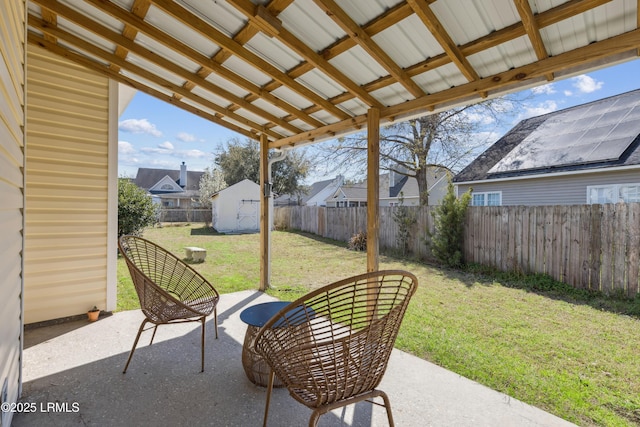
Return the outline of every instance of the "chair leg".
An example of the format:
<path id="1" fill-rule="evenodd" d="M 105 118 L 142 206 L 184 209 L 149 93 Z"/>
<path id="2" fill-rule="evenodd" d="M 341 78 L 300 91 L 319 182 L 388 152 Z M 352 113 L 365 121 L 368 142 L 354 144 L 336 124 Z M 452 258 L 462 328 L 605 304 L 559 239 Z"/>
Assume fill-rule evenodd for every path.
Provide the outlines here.
<path id="1" fill-rule="evenodd" d="M 309 421 L 309 427 L 316 427 L 320 417 L 323 414 L 321 414 L 316 410 L 314 410 Z"/>
<path id="2" fill-rule="evenodd" d="M 205 348 L 205 323 L 206 317 L 203 316 L 200 320 L 201 322 L 202 331 L 201 338 L 201 372 L 204 372 L 204 368 Z"/>
<path id="3" fill-rule="evenodd" d="M 269 382 L 268 380 L 267 392 L 266 403 L 263 422 L 263 427 L 267 426 L 268 413 L 269 409 L 271 394 L 272 392 L 275 375 L 274 371 L 270 369 Z"/>
<path id="4" fill-rule="evenodd" d="M 154 328 L 153 332 L 149 345 L 152 345 L 153 341 L 155 337 L 156 332 L 159 325 L 157 323 Z"/>
<path id="5" fill-rule="evenodd" d="M 387 414 L 389 425 L 390 427 L 394 427 L 394 423 L 391 408 L 390 401 L 386 393 L 380 390 L 378 390 L 378 391 L 383 399 L 385 407 Z"/>
<path id="6" fill-rule="evenodd" d="M 135 350 L 141 334 L 144 328 L 144 327 L 148 321 L 148 319 L 144 319 L 140 326 L 136 337 L 133 346 L 131 350 L 123 372 L 124 375 L 126 372 L 133 355 Z"/>
<path id="7" fill-rule="evenodd" d="M 214 307 L 214 316 L 215 334 L 215 338 L 218 339 L 218 329 L 217 312 L 217 307 Z"/>

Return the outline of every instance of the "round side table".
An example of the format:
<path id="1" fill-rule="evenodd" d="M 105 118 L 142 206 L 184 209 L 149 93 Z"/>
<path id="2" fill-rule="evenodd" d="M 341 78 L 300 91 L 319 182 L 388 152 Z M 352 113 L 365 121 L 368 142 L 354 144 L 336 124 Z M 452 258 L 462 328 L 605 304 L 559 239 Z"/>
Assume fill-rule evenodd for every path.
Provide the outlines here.
<path id="1" fill-rule="evenodd" d="M 242 362 L 244 370 L 249 380 L 257 385 L 267 387 L 270 373 L 270 367 L 256 351 L 254 345 L 256 336 L 261 327 L 279 311 L 290 303 L 289 302 L 279 301 L 274 301 L 255 305 L 244 309 L 240 314 L 240 319 L 248 325 L 244 341 L 242 355 Z M 283 387 L 282 383 L 277 376 L 274 379 L 273 387 Z"/>

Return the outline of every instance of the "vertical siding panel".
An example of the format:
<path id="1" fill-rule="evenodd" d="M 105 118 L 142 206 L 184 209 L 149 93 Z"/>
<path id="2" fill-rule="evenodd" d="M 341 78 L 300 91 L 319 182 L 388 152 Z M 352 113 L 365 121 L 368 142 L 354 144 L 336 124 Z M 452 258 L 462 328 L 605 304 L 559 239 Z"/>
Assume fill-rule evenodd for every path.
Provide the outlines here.
<path id="1" fill-rule="evenodd" d="M 27 127 L 25 259 L 25 322 L 30 323 L 81 314 L 94 305 L 104 310 L 107 305 L 108 256 L 107 245 L 109 218 L 109 80 L 31 44 L 28 48 L 28 86 Z"/>
<path id="2" fill-rule="evenodd" d="M 0 178 L 0 227 L 2 234 L 0 241 L 0 300 L 2 304 L 0 311 L 0 388 L 6 379 L 8 385 L 6 403 L 17 403 L 21 386 L 21 345 L 23 311 L 22 306 L 23 285 L 24 221 L 24 158 L 25 98 L 24 92 L 25 72 L 25 21 L 26 7 L 24 1 L 5 1 L 0 4 Z M 0 425 L 11 425 L 13 413 L 9 411 L 0 411 Z"/>

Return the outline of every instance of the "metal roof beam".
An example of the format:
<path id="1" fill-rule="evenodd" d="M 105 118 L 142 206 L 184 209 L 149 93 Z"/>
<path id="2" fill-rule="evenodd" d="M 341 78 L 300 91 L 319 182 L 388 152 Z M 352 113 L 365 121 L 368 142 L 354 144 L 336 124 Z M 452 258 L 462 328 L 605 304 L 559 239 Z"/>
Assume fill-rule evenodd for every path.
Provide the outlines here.
<path id="1" fill-rule="evenodd" d="M 276 30 L 274 29 L 272 34 L 266 33 L 279 40 L 288 47 L 297 53 L 314 67 L 323 72 L 340 84 L 350 93 L 361 100 L 369 106 L 383 107 L 381 103 L 331 64 L 324 58 L 300 40 L 294 35 L 281 26 Z M 278 19 L 271 14 L 269 19 L 264 18 L 270 13 L 264 7 L 255 5 L 248 0 L 226 0 L 231 4 L 248 18 L 253 24 L 262 29 L 263 21 L 271 21 Z"/>
<path id="2" fill-rule="evenodd" d="M 522 23 L 538 59 L 541 60 L 548 57 L 548 53 L 544 45 L 539 29 L 528 0 L 513 0 L 520 16 Z M 548 74 L 546 77 L 548 81 L 554 80 L 553 74 Z"/>
<path id="3" fill-rule="evenodd" d="M 349 118 L 348 114 L 314 92 L 290 77 L 273 65 L 256 54 L 247 49 L 242 45 L 236 42 L 203 20 L 191 13 L 183 7 L 171 0 L 155 0 L 154 5 L 181 22 L 210 40 L 223 49 L 227 50 L 244 61 L 249 65 L 258 69 L 310 101 L 323 107 L 327 112 L 340 119 Z"/>
<path id="4" fill-rule="evenodd" d="M 425 2 L 416 0 L 407 0 L 407 2 L 442 47 L 447 55 L 456 65 L 465 77 L 470 81 L 478 80 L 479 76 L 467 59 L 455 43 L 431 9 Z"/>
<path id="5" fill-rule="evenodd" d="M 380 48 L 370 36 L 345 12 L 336 4 L 334 0 L 313 0 L 317 5 L 352 38 L 370 55 L 398 82 L 415 97 L 425 96 L 425 92 L 420 88 L 402 68 L 398 66 L 384 50 Z"/>

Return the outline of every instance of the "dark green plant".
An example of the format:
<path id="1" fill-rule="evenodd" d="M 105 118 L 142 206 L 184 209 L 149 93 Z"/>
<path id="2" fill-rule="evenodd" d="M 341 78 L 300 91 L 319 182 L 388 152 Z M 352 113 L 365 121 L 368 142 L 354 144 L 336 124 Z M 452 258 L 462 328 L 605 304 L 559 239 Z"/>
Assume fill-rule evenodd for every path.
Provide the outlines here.
<path id="1" fill-rule="evenodd" d="M 431 238 L 429 243 L 431 247 L 433 255 L 444 265 L 450 267 L 459 267 L 464 264 L 463 253 L 463 247 L 464 225 L 467 209 L 470 203 L 471 197 L 471 193 L 470 189 L 459 198 L 456 197 L 453 183 L 449 180 L 447 192 L 440 205 L 435 208 L 432 212 L 435 224 L 435 231 L 433 234 L 429 233 Z"/>
<path id="2" fill-rule="evenodd" d="M 398 206 L 393 210 L 393 219 L 397 226 L 396 242 L 401 251 L 402 255 L 406 255 L 408 249 L 412 226 L 416 223 L 417 220 L 415 211 L 404 205 L 404 199 L 403 192 L 400 193 Z"/>
<path id="3" fill-rule="evenodd" d="M 158 210 L 151 197 L 142 189 L 126 178 L 120 178 L 118 181 L 118 237 L 126 234 L 141 235 L 145 227 L 151 226 L 158 221 Z"/>

